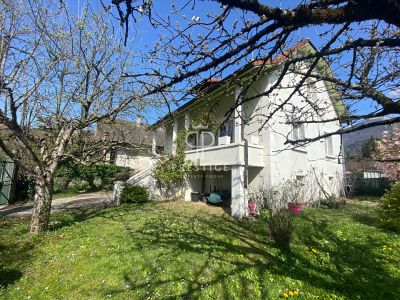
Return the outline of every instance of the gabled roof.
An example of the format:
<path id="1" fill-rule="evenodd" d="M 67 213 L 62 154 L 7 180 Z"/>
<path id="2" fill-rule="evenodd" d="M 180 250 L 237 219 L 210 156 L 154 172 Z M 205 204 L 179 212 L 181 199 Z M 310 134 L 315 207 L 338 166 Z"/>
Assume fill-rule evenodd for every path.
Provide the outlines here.
<path id="1" fill-rule="evenodd" d="M 180 115 L 183 111 L 203 100 L 205 95 L 209 95 L 220 88 L 226 85 L 232 78 L 241 79 L 246 78 L 252 71 L 256 70 L 260 67 L 264 67 L 266 72 L 278 66 L 295 53 L 301 52 L 305 55 L 317 52 L 316 48 L 309 39 L 304 39 L 295 45 L 287 49 L 284 53 L 280 54 L 273 58 L 267 60 L 263 59 L 251 60 L 244 66 L 223 79 L 219 78 L 210 78 L 205 80 L 194 87 L 193 89 L 198 95 L 197 97 L 185 103 L 170 114 L 166 115 L 151 126 L 156 128 L 166 121 L 173 117 Z M 334 83 L 326 81 L 327 91 L 333 103 L 336 112 L 340 117 L 346 113 L 346 109 L 338 91 Z M 328 77 L 333 77 L 331 69 L 328 63 L 325 59 L 320 59 L 316 67 L 319 72 Z"/>

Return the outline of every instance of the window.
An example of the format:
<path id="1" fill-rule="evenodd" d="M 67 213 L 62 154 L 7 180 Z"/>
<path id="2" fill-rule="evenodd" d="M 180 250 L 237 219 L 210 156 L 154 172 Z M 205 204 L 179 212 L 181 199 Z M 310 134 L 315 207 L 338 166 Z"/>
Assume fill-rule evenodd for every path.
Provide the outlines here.
<path id="1" fill-rule="evenodd" d="M 326 137 L 324 142 L 325 144 L 325 154 L 329 156 L 333 156 L 333 141 L 332 136 L 328 136 L 330 137 Z"/>
<path id="2" fill-rule="evenodd" d="M 233 135 L 233 133 L 234 127 L 232 123 L 228 124 L 224 124 L 220 129 L 219 136 L 221 137 L 225 136 L 229 136 L 232 137 Z"/>
<path id="3" fill-rule="evenodd" d="M 309 99 L 314 101 L 317 100 L 317 95 L 316 82 L 311 80 L 308 80 L 307 83 L 307 96 Z"/>
<path id="4" fill-rule="evenodd" d="M 293 122 L 292 127 L 292 137 L 294 141 L 302 139 L 306 138 L 305 137 L 305 126 L 304 124 L 300 124 L 295 122 Z"/>

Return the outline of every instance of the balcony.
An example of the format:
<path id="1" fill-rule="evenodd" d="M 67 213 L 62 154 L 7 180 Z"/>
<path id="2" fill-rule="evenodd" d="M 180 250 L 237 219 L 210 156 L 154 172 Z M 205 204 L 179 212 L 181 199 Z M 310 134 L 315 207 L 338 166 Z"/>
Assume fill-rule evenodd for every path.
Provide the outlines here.
<path id="1" fill-rule="evenodd" d="M 223 166 L 240 165 L 244 165 L 244 143 L 233 143 L 229 144 L 214 146 L 192 150 L 185 151 L 187 159 L 191 160 L 197 163 L 201 166 Z M 256 167 L 264 167 L 263 158 L 263 146 L 248 144 L 248 165 Z"/>

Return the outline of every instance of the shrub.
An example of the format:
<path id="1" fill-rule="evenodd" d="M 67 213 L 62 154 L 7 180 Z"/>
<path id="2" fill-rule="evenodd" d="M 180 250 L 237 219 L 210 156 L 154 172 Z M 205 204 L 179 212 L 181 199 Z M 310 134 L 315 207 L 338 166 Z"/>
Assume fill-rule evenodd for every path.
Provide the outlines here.
<path id="1" fill-rule="evenodd" d="M 132 185 L 127 185 L 122 189 L 120 197 L 121 202 L 126 203 L 140 203 L 147 202 L 149 199 L 149 194 L 146 188 L 140 186 Z"/>
<path id="2" fill-rule="evenodd" d="M 400 182 L 398 182 L 392 186 L 391 189 L 387 190 L 381 199 L 382 203 L 380 208 L 379 213 L 382 225 L 386 228 L 391 230 L 400 231 Z"/>
<path id="3" fill-rule="evenodd" d="M 26 175 L 22 173 L 18 173 L 16 182 L 14 202 L 20 201 L 24 201 L 33 200 L 35 185 L 35 180 L 33 176 Z"/>
<path id="4" fill-rule="evenodd" d="M 338 208 L 338 204 L 335 196 L 330 196 L 326 198 L 320 200 L 320 207 L 323 208 L 331 209 Z"/>
<path id="5" fill-rule="evenodd" d="M 270 236 L 278 246 L 283 247 L 289 247 L 292 239 L 294 229 L 293 218 L 293 214 L 290 210 L 286 209 L 280 209 L 274 213 L 270 213 L 263 216 L 268 226 L 268 229 Z"/>
<path id="6" fill-rule="evenodd" d="M 320 205 L 319 206 L 320 208 L 333 209 L 338 209 L 343 208 L 346 204 L 346 199 L 344 198 L 337 198 L 334 196 L 329 196 L 329 197 L 322 199 L 319 202 Z"/>
<path id="7" fill-rule="evenodd" d="M 130 178 L 130 174 L 128 170 L 127 172 L 123 171 L 125 172 L 120 172 L 115 175 L 114 180 L 117 181 L 123 181 L 123 182 L 128 180 Z"/>
<path id="8" fill-rule="evenodd" d="M 80 191 L 95 191 L 101 189 L 112 189 L 117 175 L 122 176 L 129 177 L 129 175 L 130 168 L 119 167 L 113 164 L 103 163 L 87 165 L 82 165 L 67 161 L 61 165 L 56 174 L 54 189 L 55 192 L 60 192 L 69 191 L 73 192 Z M 81 182 L 82 180 L 88 183 L 82 186 Z"/>
<path id="9" fill-rule="evenodd" d="M 87 183 L 82 181 L 80 182 L 78 182 L 70 184 L 68 188 L 68 191 L 74 194 L 77 194 L 82 192 L 86 192 L 91 190 L 91 186 Z"/>

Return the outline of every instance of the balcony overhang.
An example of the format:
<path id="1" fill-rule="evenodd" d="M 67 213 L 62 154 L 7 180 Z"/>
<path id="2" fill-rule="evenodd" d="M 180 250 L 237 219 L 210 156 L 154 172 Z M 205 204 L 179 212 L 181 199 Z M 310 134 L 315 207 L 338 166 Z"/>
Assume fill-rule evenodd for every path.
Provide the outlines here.
<path id="1" fill-rule="evenodd" d="M 237 165 L 245 166 L 244 152 L 245 154 L 245 143 L 230 143 L 232 144 L 208 147 L 194 150 L 185 151 L 186 158 L 196 163 L 200 166 L 229 166 Z M 263 146 L 248 144 L 248 165 L 254 167 L 264 167 L 263 152 Z"/>

